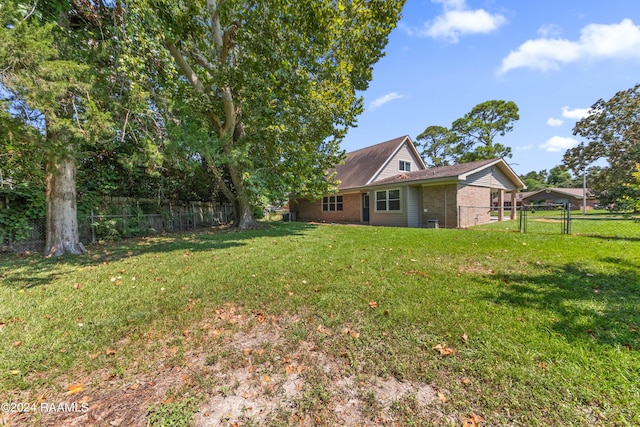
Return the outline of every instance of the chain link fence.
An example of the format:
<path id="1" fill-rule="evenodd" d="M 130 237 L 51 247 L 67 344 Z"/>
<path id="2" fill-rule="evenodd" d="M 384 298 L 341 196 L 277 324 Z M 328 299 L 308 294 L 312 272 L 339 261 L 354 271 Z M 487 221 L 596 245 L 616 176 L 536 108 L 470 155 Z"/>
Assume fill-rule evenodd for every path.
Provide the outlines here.
<path id="1" fill-rule="evenodd" d="M 569 204 L 546 204 L 542 205 L 525 205 L 520 208 L 519 223 L 520 231 L 533 233 L 586 235 L 616 238 L 640 238 L 640 213 L 635 213 L 631 211 L 618 211 L 603 209 L 595 209 L 589 208 L 585 210 Z"/>
<path id="2" fill-rule="evenodd" d="M 539 204 L 533 205 L 518 206 L 512 215 L 511 207 L 504 207 L 502 215 L 502 221 L 499 220 L 500 215 L 498 207 L 459 207 L 459 220 L 462 224 L 466 221 L 469 227 L 477 227 L 483 229 L 489 229 L 541 234 L 567 234 L 596 236 L 614 238 L 629 238 L 640 239 L 640 212 L 624 211 L 616 211 L 604 209 L 583 208 L 566 204 Z"/>
<path id="3" fill-rule="evenodd" d="M 96 214 L 92 211 L 90 215 L 78 218 L 78 230 L 80 241 L 84 244 L 107 240 L 119 240 L 125 238 L 151 236 L 166 233 L 181 232 L 228 224 L 234 222 L 234 213 L 232 205 L 226 204 L 217 205 L 200 203 L 182 207 L 173 207 L 171 211 L 160 214 L 151 214 L 137 213 L 133 214 L 109 215 Z M 27 236 L 19 239 L 9 233 L 1 233 L 4 237 L 0 242 L 0 252 L 43 252 L 46 244 L 46 220 L 42 218 L 29 221 L 30 229 Z"/>

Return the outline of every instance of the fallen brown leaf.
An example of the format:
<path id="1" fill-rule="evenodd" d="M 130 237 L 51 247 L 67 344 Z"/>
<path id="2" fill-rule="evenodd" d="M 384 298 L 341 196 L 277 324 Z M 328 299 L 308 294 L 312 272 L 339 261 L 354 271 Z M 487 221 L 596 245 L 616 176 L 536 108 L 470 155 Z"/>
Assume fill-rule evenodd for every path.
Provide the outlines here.
<path id="1" fill-rule="evenodd" d="M 457 350 L 455 348 L 447 347 L 446 344 L 439 344 L 431 348 L 437 350 L 440 354 L 442 356 L 446 356 L 455 354 Z"/>
<path id="2" fill-rule="evenodd" d="M 370 301 L 369 304 L 370 308 L 373 309 L 377 308 L 377 302 L 375 301 Z"/>
<path id="3" fill-rule="evenodd" d="M 484 418 L 480 416 L 475 414 L 471 414 L 465 421 L 464 423 L 464 427 L 478 427 L 480 422 L 484 421 Z"/>
<path id="4" fill-rule="evenodd" d="M 82 383 L 78 383 L 76 384 L 72 384 L 67 387 L 67 395 L 72 395 L 80 392 L 84 390 L 84 384 Z"/>

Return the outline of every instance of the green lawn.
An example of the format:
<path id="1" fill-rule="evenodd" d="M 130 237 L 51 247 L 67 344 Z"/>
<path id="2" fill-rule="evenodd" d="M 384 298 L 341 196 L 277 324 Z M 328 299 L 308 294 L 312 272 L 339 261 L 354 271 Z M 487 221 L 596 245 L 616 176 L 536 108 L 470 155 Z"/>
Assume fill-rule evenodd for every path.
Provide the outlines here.
<path id="1" fill-rule="evenodd" d="M 586 216 L 580 211 L 573 210 L 571 214 L 571 234 L 616 238 L 633 238 L 640 239 L 640 215 L 630 214 L 612 214 L 606 211 L 587 211 Z M 563 225 L 562 220 L 562 210 L 542 210 L 527 211 L 526 232 L 530 234 L 561 234 Z M 478 229 L 512 231 L 518 231 L 520 227 L 520 212 L 513 221 L 493 222 L 477 226 Z"/>
<path id="2" fill-rule="evenodd" d="M 462 424 L 472 413 L 485 419 L 480 425 L 640 425 L 640 243 L 637 237 L 604 237 L 466 230 L 388 228 L 280 223 L 268 223 L 263 229 L 245 232 L 219 232 L 160 237 L 93 246 L 86 257 L 47 259 L 36 256 L 0 256 L 0 396 L 5 400 L 37 401 L 39 395 L 79 397 L 96 400 L 104 377 L 126 381 L 154 377 L 159 359 L 177 370 L 202 366 L 197 380 L 166 392 L 173 397 L 151 401 L 149 420 L 179 416 L 189 419 L 197 406 L 220 394 L 228 395 L 230 385 L 204 380 L 206 367 L 226 362 L 229 370 L 256 363 L 273 376 L 303 342 L 342 366 L 339 376 L 354 378 L 361 386 L 374 378 L 429 385 L 440 398 L 426 405 L 414 396 L 405 396 L 384 409 L 362 387 L 359 410 L 369 426 L 379 422 L 386 425 Z M 294 409 L 281 408 L 264 425 L 287 425 L 295 415 L 313 425 L 335 425 L 330 383 L 339 375 L 308 363 L 300 375 L 306 381 Z M 258 328 L 267 318 L 285 337 L 262 348 L 259 361 L 230 347 L 240 328 L 239 323 L 225 323 L 236 335 L 207 334 L 205 324 L 215 329 L 234 309 L 248 317 L 246 328 Z M 77 382 L 85 385 L 83 393 L 66 395 L 68 385 Z M 456 352 L 442 356 L 438 344 Z M 517 221 L 500 224 L 502 228 L 517 227 Z M 243 425 L 256 425 L 248 417 Z"/>

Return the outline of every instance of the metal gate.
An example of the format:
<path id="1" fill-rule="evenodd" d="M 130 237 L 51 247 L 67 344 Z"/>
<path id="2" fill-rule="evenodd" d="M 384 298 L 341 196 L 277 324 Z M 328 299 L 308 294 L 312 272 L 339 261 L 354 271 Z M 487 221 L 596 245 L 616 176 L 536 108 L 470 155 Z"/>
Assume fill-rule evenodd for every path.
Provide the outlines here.
<path id="1" fill-rule="evenodd" d="M 563 204 L 526 205 L 521 207 L 519 213 L 519 232 L 525 232 L 532 231 L 539 232 L 571 234 L 571 207 L 569 203 Z"/>

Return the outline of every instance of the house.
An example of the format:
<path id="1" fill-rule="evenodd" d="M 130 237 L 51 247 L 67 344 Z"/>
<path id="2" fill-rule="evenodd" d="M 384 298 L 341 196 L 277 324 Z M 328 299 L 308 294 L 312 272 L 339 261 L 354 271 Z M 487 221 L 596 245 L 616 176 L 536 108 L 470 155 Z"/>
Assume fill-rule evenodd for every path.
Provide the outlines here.
<path id="1" fill-rule="evenodd" d="M 508 192 L 511 205 L 515 205 L 516 192 L 526 186 L 503 159 L 493 159 L 442 167 L 427 168 L 409 136 L 403 136 L 385 142 L 348 153 L 344 162 L 335 168 L 336 178 L 339 182 L 337 193 L 326 196 L 318 200 L 291 200 L 291 208 L 298 220 L 410 227 L 435 227 L 462 228 L 488 222 L 492 219 L 490 214 L 492 195 L 496 194 L 503 207 Z M 498 208 L 496 219 L 501 220 L 505 219 L 503 208 Z M 515 219 L 515 210 L 511 210 L 510 217 Z"/>
<path id="2" fill-rule="evenodd" d="M 570 203 L 573 209 L 582 209 L 584 193 L 586 189 L 580 188 L 546 188 L 541 190 L 530 192 L 522 192 L 517 194 L 517 203 L 520 205 L 544 205 L 563 204 Z M 588 187 L 586 190 L 586 208 L 593 208 L 599 204 L 599 200 Z"/>

